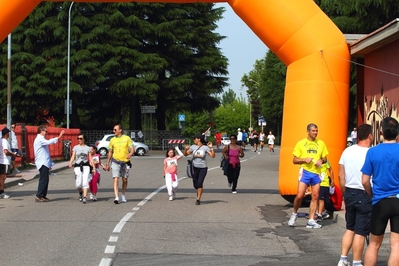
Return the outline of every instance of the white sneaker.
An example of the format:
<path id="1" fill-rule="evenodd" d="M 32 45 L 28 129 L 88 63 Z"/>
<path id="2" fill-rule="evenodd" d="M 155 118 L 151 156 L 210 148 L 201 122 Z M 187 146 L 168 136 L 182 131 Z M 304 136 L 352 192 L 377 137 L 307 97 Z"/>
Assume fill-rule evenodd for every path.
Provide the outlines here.
<path id="1" fill-rule="evenodd" d="M 126 203 L 127 201 L 125 195 L 122 195 L 121 200 L 121 202 Z"/>
<path id="2" fill-rule="evenodd" d="M 174 197 L 173 199 L 173 196 L 169 196 L 169 201 L 173 201 Z"/>
<path id="3" fill-rule="evenodd" d="M 3 193 L 0 194 L 0 200 L 1 198 L 6 199 L 10 198 L 11 197 L 7 194 Z"/>
<path id="4" fill-rule="evenodd" d="M 92 195 L 92 201 L 97 201 L 97 199 L 95 195 Z"/>
<path id="5" fill-rule="evenodd" d="M 306 228 L 313 229 L 317 229 L 322 228 L 322 225 L 318 224 L 317 222 L 313 220 L 312 222 L 308 221 L 306 227 Z"/>
<path id="6" fill-rule="evenodd" d="M 338 266 L 350 266 L 350 262 L 346 261 L 340 260 L 337 265 Z"/>
<path id="7" fill-rule="evenodd" d="M 293 213 L 290 218 L 288 222 L 288 225 L 292 227 L 293 226 L 295 226 L 295 222 L 297 218 L 297 214 L 295 214 Z"/>
<path id="8" fill-rule="evenodd" d="M 114 202 L 115 204 L 119 204 L 119 198 L 117 197 L 115 197 Z"/>
<path id="9" fill-rule="evenodd" d="M 93 194 L 91 193 L 89 193 L 89 199 L 92 200 L 93 200 Z"/>
<path id="10" fill-rule="evenodd" d="M 20 173 L 20 170 L 17 168 L 14 169 L 15 173 Z"/>
<path id="11" fill-rule="evenodd" d="M 232 191 L 233 194 L 237 194 L 237 191 Z"/>

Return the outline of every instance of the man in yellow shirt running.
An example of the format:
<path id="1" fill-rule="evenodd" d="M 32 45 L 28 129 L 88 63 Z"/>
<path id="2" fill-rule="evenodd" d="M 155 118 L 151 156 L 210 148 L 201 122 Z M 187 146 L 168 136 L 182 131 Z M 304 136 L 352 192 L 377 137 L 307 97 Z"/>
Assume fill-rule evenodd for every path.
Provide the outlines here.
<path id="1" fill-rule="evenodd" d="M 110 140 L 109 147 L 108 157 L 106 163 L 106 170 L 108 171 L 112 168 L 112 174 L 114 181 L 113 185 L 115 196 L 114 203 L 117 204 L 119 203 L 119 177 L 123 178 L 122 179 L 122 191 L 121 202 L 127 202 L 125 195 L 128 183 L 129 171 L 131 167 L 130 159 L 134 153 L 134 144 L 130 137 L 122 134 L 123 130 L 121 124 L 116 124 L 113 129 L 115 136 Z"/>
<path id="2" fill-rule="evenodd" d="M 295 164 L 300 164 L 298 189 L 297 194 L 294 200 L 294 207 L 293 212 L 288 223 L 289 226 L 294 226 L 297 218 L 297 212 L 302 203 L 307 187 L 311 185 L 312 189 L 311 201 L 309 211 L 309 220 L 307 223 L 306 228 L 318 229 L 322 227 L 322 225 L 318 224 L 314 219 L 315 214 L 318 203 L 321 179 L 320 177 L 322 164 L 327 162 L 328 151 L 324 142 L 316 138 L 318 134 L 318 126 L 312 123 L 307 126 L 307 138 L 300 140 L 296 145 L 293 152 L 294 157 L 292 162 Z"/>

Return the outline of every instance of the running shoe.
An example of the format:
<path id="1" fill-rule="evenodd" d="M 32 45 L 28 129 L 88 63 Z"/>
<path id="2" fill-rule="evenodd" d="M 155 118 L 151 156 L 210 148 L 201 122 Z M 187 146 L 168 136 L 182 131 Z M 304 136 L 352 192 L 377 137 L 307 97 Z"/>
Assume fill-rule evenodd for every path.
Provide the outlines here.
<path id="1" fill-rule="evenodd" d="M 82 202 L 83 198 L 83 194 L 81 193 L 79 193 L 79 201 Z"/>
<path id="2" fill-rule="evenodd" d="M 196 204 L 195 202 L 196 205 L 200 205 L 200 200 L 196 200 Z"/>
<path id="3" fill-rule="evenodd" d="M 295 222 L 297 218 L 297 214 L 292 214 L 288 222 L 288 225 L 292 227 L 293 226 L 295 226 Z"/>
<path id="4" fill-rule="evenodd" d="M 0 194 L 0 199 L 7 199 L 11 197 L 7 194 L 3 193 Z"/>
<path id="5" fill-rule="evenodd" d="M 340 260 L 337 265 L 338 266 L 350 266 L 350 262 L 346 261 Z"/>
<path id="6" fill-rule="evenodd" d="M 115 205 L 116 204 L 119 204 L 119 198 L 117 196 L 114 200 Z"/>
<path id="7" fill-rule="evenodd" d="M 317 229 L 322 228 L 322 225 L 318 224 L 317 222 L 313 220 L 313 222 L 309 222 L 308 220 L 306 227 L 306 228 L 311 229 Z"/>
<path id="8" fill-rule="evenodd" d="M 169 201 L 173 201 L 173 196 L 169 196 Z"/>
<path id="9" fill-rule="evenodd" d="M 121 202 L 126 203 L 127 201 L 125 195 L 122 194 L 121 201 Z"/>
<path id="10" fill-rule="evenodd" d="M 87 203 L 87 200 L 85 196 L 82 201 L 84 205 L 85 204 Z"/>

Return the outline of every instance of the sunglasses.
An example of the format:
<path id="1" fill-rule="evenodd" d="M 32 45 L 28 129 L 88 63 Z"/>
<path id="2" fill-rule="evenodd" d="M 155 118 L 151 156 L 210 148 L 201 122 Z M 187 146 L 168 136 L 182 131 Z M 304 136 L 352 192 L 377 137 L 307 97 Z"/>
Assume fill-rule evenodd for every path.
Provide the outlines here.
<path id="1" fill-rule="evenodd" d="M 114 133 L 115 132 L 119 129 L 113 129 Z"/>
<path id="2" fill-rule="evenodd" d="M 84 139 L 80 137 L 76 138 L 79 140 L 83 140 Z"/>
<path id="3" fill-rule="evenodd" d="M 236 140 L 236 138 L 229 138 L 232 140 Z"/>

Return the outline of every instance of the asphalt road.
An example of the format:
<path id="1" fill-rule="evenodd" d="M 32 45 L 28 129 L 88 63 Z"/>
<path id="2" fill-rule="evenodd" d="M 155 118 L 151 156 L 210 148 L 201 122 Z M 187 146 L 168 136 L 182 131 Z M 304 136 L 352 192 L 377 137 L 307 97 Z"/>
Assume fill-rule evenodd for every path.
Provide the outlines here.
<path id="1" fill-rule="evenodd" d="M 48 196 L 52 201 L 45 203 L 34 202 L 38 179 L 6 189 L 12 198 L 0 200 L 0 265 L 75 265 L 232 265 L 336 265 L 340 255 L 340 243 L 344 229 L 336 214 L 331 220 L 323 221 L 323 229 L 305 229 L 306 218 L 298 218 L 296 228 L 287 227 L 287 222 L 293 207 L 279 195 L 277 184 L 278 172 L 278 149 L 271 155 L 265 151 L 259 154 L 247 149 L 236 194 L 232 194 L 219 167 L 220 150 L 215 159 L 208 159 L 209 171 L 205 181 L 201 205 L 195 206 L 196 194 L 190 179 L 185 178 L 185 158 L 180 160 L 179 188 L 176 201 L 168 201 L 162 173 L 163 152 L 150 151 L 149 155 L 133 158 L 126 203 L 115 205 L 113 201 L 112 181 L 110 173 L 103 171 L 97 202 L 80 203 L 74 184 L 74 177 L 70 168 L 51 176 Z M 379 265 L 386 265 L 388 251 L 386 239 L 380 252 Z M 301 208 L 300 212 L 307 212 L 307 208 Z"/>

